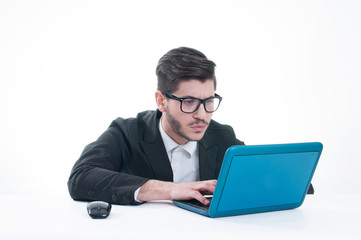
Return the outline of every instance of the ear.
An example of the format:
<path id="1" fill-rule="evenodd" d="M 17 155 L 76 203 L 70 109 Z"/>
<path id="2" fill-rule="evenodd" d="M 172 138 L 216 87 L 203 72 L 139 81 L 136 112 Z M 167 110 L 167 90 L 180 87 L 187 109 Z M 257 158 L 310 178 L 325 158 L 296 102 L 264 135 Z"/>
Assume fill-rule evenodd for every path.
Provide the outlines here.
<path id="1" fill-rule="evenodd" d="M 156 103 L 158 107 L 159 111 L 164 112 L 166 111 L 165 106 L 166 102 L 166 98 L 161 91 L 157 90 L 155 93 L 155 97 Z"/>

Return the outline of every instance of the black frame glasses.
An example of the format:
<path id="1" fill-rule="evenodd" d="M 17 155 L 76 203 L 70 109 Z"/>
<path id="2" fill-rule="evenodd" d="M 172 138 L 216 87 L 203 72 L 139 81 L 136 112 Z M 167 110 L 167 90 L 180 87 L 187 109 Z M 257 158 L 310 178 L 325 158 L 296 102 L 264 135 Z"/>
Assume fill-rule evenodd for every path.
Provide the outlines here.
<path id="1" fill-rule="evenodd" d="M 202 103 L 206 112 L 211 113 L 215 112 L 219 107 L 220 104 L 222 100 L 221 96 L 217 94 L 214 96 L 205 99 L 201 99 L 194 97 L 185 97 L 181 98 L 174 95 L 168 92 L 162 92 L 167 98 L 179 101 L 180 103 L 180 110 L 185 113 L 192 113 L 196 112 L 199 108 Z M 187 104 L 189 105 L 187 108 Z M 212 108 L 210 109 L 207 108 Z"/>

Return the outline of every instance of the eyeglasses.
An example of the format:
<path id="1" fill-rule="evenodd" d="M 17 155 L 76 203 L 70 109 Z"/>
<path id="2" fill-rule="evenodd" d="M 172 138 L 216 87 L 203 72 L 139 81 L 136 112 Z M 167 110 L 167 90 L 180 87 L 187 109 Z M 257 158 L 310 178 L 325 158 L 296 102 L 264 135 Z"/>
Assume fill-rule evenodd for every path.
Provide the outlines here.
<path id="1" fill-rule="evenodd" d="M 193 97 L 188 97 L 180 98 L 170 93 L 166 92 L 162 92 L 167 98 L 176 100 L 180 102 L 180 110 L 185 113 L 192 113 L 197 111 L 201 104 L 203 104 L 205 111 L 209 113 L 215 112 L 218 108 L 222 100 L 222 97 L 217 94 L 214 96 L 205 99 L 201 99 Z"/>

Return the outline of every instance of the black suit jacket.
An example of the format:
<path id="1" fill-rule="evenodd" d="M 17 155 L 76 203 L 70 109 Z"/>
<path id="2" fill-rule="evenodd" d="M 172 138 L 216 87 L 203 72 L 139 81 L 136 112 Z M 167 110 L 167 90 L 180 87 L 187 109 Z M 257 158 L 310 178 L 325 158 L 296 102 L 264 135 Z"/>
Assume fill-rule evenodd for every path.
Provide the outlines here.
<path id="1" fill-rule="evenodd" d="M 173 181 L 173 175 L 170 163 L 158 128 L 161 112 L 157 111 L 147 111 L 138 114 L 136 118 L 123 119 L 119 118 L 113 121 L 107 130 L 94 142 L 86 146 L 79 159 L 74 166 L 68 181 L 68 187 L 71 197 L 76 200 L 89 200 L 87 201 L 100 200 L 117 204 L 139 204 L 134 199 L 134 191 L 150 179 L 154 179 L 166 181 Z M 199 141 L 199 168 L 201 180 L 217 179 L 221 166 L 225 152 L 230 146 L 237 145 L 243 145 L 244 143 L 236 138 L 233 129 L 229 126 L 220 124 L 212 119 L 202 140 Z"/>

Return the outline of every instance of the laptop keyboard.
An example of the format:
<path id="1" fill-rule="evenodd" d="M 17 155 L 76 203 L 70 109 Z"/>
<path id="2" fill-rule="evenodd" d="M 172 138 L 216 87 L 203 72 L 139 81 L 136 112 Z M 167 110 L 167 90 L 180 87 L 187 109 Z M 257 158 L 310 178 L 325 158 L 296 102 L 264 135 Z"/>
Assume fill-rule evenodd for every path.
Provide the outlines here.
<path id="1" fill-rule="evenodd" d="M 200 202 L 197 200 L 194 199 L 190 200 L 183 200 L 179 201 L 179 200 L 177 201 L 187 205 L 194 207 L 198 209 L 200 209 L 204 211 L 208 211 L 210 205 L 208 206 L 204 205 Z M 206 200 L 207 198 L 210 202 L 212 199 L 212 197 L 206 197 Z"/>

